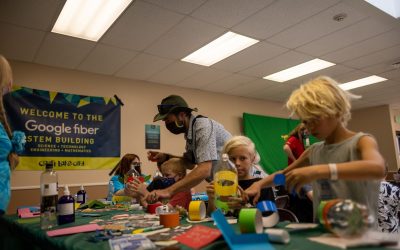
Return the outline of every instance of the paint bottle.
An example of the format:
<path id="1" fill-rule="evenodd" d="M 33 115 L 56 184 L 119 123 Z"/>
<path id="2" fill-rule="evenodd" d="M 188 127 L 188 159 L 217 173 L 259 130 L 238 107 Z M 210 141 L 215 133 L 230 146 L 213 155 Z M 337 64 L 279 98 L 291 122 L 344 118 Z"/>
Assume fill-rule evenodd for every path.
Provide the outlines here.
<path id="1" fill-rule="evenodd" d="M 74 205 L 75 201 L 73 197 L 70 194 L 70 192 L 67 185 L 66 185 L 64 189 L 64 195 L 60 197 L 57 207 L 57 214 L 58 224 L 60 225 L 73 222 L 75 221 L 75 212 Z"/>
<path id="2" fill-rule="evenodd" d="M 83 185 L 81 185 L 80 189 L 77 193 L 77 203 L 83 204 L 87 202 L 87 195 L 85 190 L 84 189 Z"/>
<path id="3" fill-rule="evenodd" d="M 41 211 L 40 216 L 40 225 L 41 229 L 46 230 L 58 225 L 57 224 L 57 217 L 56 213 L 58 196 L 58 177 L 57 173 L 53 169 L 53 162 L 47 162 L 45 166 L 45 171 L 41 174 L 40 179 L 41 202 L 40 211 Z"/>

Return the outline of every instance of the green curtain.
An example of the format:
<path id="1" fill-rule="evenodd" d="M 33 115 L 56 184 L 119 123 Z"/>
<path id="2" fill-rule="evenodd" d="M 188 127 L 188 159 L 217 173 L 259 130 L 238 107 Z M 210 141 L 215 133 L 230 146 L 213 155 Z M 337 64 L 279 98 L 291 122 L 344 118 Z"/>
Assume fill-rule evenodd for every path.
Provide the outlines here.
<path id="1" fill-rule="evenodd" d="M 285 141 L 282 137 L 288 134 L 299 124 L 299 120 L 281 118 L 257 115 L 247 113 L 243 113 L 244 133 L 247 136 L 255 143 L 257 151 L 259 152 L 261 159 L 260 164 L 267 173 L 272 173 L 278 170 L 284 169 L 287 165 L 287 157 L 283 150 L 283 146 Z M 310 136 L 310 143 L 317 142 L 316 138 Z"/>

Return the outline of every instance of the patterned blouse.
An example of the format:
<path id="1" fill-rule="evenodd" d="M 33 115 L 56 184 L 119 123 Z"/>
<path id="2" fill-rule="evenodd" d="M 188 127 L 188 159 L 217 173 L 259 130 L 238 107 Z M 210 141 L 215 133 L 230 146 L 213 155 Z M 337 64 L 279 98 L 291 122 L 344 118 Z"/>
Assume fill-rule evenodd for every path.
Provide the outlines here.
<path id="1" fill-rule="evenodd" d="M 391 233 L 395 233 L 399 232 L 399 223 L 400 201 L 400 188 L 385 181 L 381 181 L 378 208 L 378 227 L 380 231 L 385 232 Z"/>

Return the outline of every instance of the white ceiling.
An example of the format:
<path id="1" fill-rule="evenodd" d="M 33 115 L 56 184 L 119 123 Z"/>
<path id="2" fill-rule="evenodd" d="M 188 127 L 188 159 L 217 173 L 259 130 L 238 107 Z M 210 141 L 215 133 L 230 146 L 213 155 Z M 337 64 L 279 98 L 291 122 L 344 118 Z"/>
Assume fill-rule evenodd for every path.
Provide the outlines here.
<path id="1" fill-rule="evenodd" d="M 284 102 L 297 86 L 315 76 L 325 74 L 344 82 L 375 74 L 390 79 L 385 82 L 352 90 L 354 94 L 363 94 L 363 99 L 354 102 L 354 108 L 360 108 L 388 104 L 400 109 L 400 69 L 395 69 L 392 64 L 400 61 L 400 20 L 397 20 L 374 8 L 362 0 L 135 0 L 97 43 L 52 33 L 50 31 L 65 2 L 61 0 L 0 0 L 0 53 L 11 59 L 132 79 L 136 79 L 159 83 L 253 98 Z M 180 59 L 228 31 L 231 31 L 260 40 L 259 43 L 209 67 L 201 66 L 180 61 Z M 319 58 L 336 63 L 336 66 L 283 83 L 278 83 L 262 79 L 264 76 L 309 60 L 315 58 Z M 347 13 L 347 18 L 340 22 L 333 21 L 333 16 L 340 13 Z"/>

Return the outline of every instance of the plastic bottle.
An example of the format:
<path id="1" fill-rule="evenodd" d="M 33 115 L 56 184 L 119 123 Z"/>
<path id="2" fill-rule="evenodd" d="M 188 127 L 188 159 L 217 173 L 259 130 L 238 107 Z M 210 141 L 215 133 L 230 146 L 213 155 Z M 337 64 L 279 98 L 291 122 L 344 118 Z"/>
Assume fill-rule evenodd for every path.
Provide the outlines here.
<path id="1" fill-rule="evenodd" d="M 77 203 L 83 204 L 87 202 L 87 195 L 85 190 L 84 189 L 83 185 L 81 185 L 80 189 L 77 193 Z"/>
<path id="2" fill-rule="evenodd" d="M 368 208 L 366 206 L 348 199 L 333 199 L 335 200 L 323 201 L 319 204 L 318 214 L 321 225 L 322 223 L 326 229 L 339 237 L 348 238 L 359 236 L 363 234 L 367 229 L 373 225 L 374 221 L 374 216 L 369 214 Z"/>
<path id="3" fill-rule="evenodd" d="M 41 229 L 49 229 L 57 225 L 57 220 L 56 211 L 58 196 L 58 178 L 57 174 L 53 169 L 53 162 L 46 163 L 46 167 L 45 171 L 41 175 L 40 179 L 41 199 L 41 206 L 40 223 Z"/>
<path id="4" fill-rule="evenodd" d="M 229 161 L 229 158 L 227 154 L 223 154 L 221 160 L 214 170 L 214 178 L 215 200 L 215 206 L 220 209 L 226 214 L 230 210 L 227 204 L 230 197 L 236 197 L 237 194 L 238 182 L 237 170 L 233 163 Z"/>
<path id="5" fill-rule="evenodd" d="M 114 187 L 113 182 L 111 179 L 109 182 L 108 194 L 107 197 L 107 201 L 112 201 L 112 198 L 114 194 Z"/>
<path id="6" fill-rule="evenodd" d="M 73 222 L 75 221 L 75 212 L 74 205 L 75 201 L 73 197 L 70 194 L 70 192 L 67 185 L 66 185 L 64 189 L 64 195 L 60 197 L 57 207 L 57 213 L 58 225 L 60 225 Z"/>

